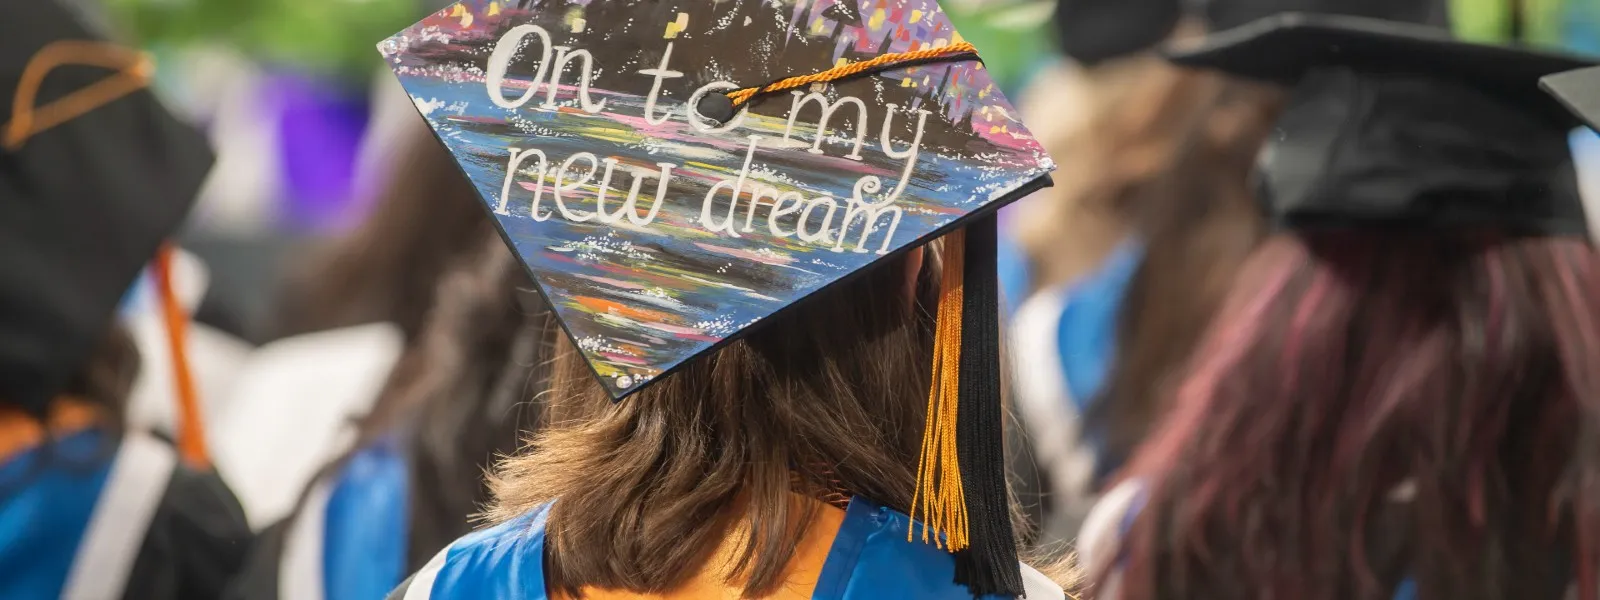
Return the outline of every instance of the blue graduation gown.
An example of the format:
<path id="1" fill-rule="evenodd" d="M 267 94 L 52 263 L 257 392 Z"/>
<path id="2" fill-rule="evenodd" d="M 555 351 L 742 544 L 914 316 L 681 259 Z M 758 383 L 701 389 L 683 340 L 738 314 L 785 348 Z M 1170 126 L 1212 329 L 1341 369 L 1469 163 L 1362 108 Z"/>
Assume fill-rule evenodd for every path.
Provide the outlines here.
<path id="1" fill-rule="evenodd" d="M 50 441 L 44 446 L 24 451 L 0 464 L 0 597 L 9 600 L 216 598 L 227 580 L 240 569 L 252 537 L 238 502 L 214 474 L 189 470 L 178 463 L 173 447 L 146 434 L 130 433 L 119 439 L 101 430 L 85 430 Z"/>
<path id="2" fill-rule="evenodd" d="M 1112 252 L 1098 269 L 1074 284 L 1063 300 L 1057 332 L 1059 365 L 1065 376 L 1069 392 L 1080 412 L 1086 412 L 1090 404 L 1097 399 L 1109 375 L 1116 347 L 1116 329 L 1122 305 L 1128 287 L 1144 256 L 1143 246 L 1127 241 Z"/>
<path id="3" fill-rule="evenodd" d="M 819 600 L 973 600 L 966 588 L 953 583 L 954 561 L 951 555 L 931 545 L 906 540 L 913 521 L 902 513 L 859 498 L 851 501 L 820 574 L 812 598 Z M 388 597 L 392 600 L 547 600 L 543 571 L 545 528 L 549 505 L 525 516 L 461 538 L 440 553 Z M 1058 600 L 1065 597 L 1061 589 L 1035 570 L 1023 566 L 1028 600 Z"/>
<path id="4" fill-rule="evenodd" d="M 263 534 L 263 540 L 244 575 L 235 582 L 229 600 L 381 600 L 406 576 L 410 531 L 410 499 L 412 490 L 408 457 L 400 440 L 388 438 L 356 451 L 329 474 L 314 482 L 294 515 Z"/>
<path id="5" fill-rule="evenodd" d="M 329 498 L 324 523 L 326 534 L 323 554 L 325 598 L 344 600 L 380 600 L 406 576 L 406 551 L 408 544 L 410 482 L 408 466 L 397 442 L 385 441 L 355 454 L 345 466 Z"/>
<path id="6" fill-rule="evenodd" d="M 0 467 L 0 547 L 0 597 L 43 600 L 59 598 L 111 468 L 112 453 L 99 432 L 87 430 L 59 440 L 47 449 L 32 449 L 14 457 Z M 53 468 L 41 464 L 42 459 L 61 466 Z"/>

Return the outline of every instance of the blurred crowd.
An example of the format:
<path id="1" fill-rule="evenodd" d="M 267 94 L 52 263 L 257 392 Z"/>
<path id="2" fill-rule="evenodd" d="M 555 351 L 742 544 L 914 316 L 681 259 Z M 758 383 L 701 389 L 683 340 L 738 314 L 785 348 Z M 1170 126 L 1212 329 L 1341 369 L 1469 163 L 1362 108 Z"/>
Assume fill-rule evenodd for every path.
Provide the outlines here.
<path id="1" fill-rule="evenodd" d="M 668 392 L 609 403 L 471 184 L 372 48 L 379 40 L 448 5 L 441 0 L 0 0 L 0 125 L 16 127 L 26 38 L 98 37 L 147 50 L 155 68 L 149 101 L 83 117 L 82 130 L 111 140 L 91 152 L 35 132 L 39 144 L 0 147 L 0 204 L 23 199 L 57 208 L 0 213 L 0 362 L 0 418 L 0 599 L 364 599 L 441 597 L 543 598 L 545 593 L 484 584 L 443 596 L 437 563 L 488 523 L 513 523 L 555 501 L 614 517 L 595 527 L 568 515 L 544 548 L 586 560 L 545 565 L 552 598 L 817 597 L 951 598 L 913 586 L 800 594 L 773 584 L 783 568 L 752 561 L 807 528 L 839 527 L 847 511 L 749 524 L 729 510 L 786 484 L 726 470 L 718 460 L 789 463 L 833 456 L 824 490 L 909 511 L 914 463 L 879 469 L 901 455 L 877 447 L 920 439 L 932 326 L 900 307 L 811 306 L 804 315 L 873 323 L 871 339 L 822 339 L 784 321 L 659 384 Z M 1582 124 L 1584 106 L 1600 114 L 1600 74 L 1584 99 L 1558 103 L 1537 87 L 1548 66 L 1600 64 L 1600 0 L 944 0 L 940 3 L 1057 165 L 1053 185 L 1000 211 L 999 273 L 1005 375 L 1005 454 L 1020 556 L 1049 592 L 1102 600 L 1600 598 L 1600 386 L 1600 258 L 1587 238 L 1600 200 L 1600 135 Z M 921 251 L 852 284 L 851 293 L 924 294 Z M 1297 78 L 1333 66 L 1367 96 L 1332 108 Z M 774 359 L 785 339 L 830 349 L 828 369 Z M 708 449 L 727 439 L 808 447 L 728 457 Z M 727 590 L 688 586 L 715 559 L 734 561 Z M 1429 31 L 1447 42 L 1394 42 L 1375 20 Z M 1283 14 L 1354 17 L 1354 34 L 1283 18 Z M 1394 93 L 1431 73 L 1449 73 L 1450 88 Z M 826 409 L 835 438 L 794 424 Z M 728 527 L 753 529 L 741 550 L 718 545 Z M 770 414 L 732 409 L 739 401 L 796 404 Z M 809 407 L 810 384 L 845 398 Z M 697 451 L 714 457 L 676 472 L 672 461 Z M 67 211 L 86 196 L 107 204 Z M 770 426 L 788 436 L 741 435 Z"/>

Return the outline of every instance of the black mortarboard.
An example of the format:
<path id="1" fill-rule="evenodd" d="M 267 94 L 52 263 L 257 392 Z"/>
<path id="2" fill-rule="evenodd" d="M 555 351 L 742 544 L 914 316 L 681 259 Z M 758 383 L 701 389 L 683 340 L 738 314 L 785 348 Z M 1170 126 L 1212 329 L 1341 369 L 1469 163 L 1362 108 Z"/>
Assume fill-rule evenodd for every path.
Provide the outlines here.
<path id="1" fill-rule="evenodd" d="M 1064 54 L 1081 64 L 1092 65 L 1156 48 L 1172 34 L 1183 13 L 1182 0 L 1058 0 L 1054 19 L 1060 44 Z"/>
<path id="2" fill-rule="evenodd" d="M 1540 85 L 1591 128 L 1600 131 L 1600 66 L 1549 75 L 1541 79 Z"/>
<path id="3" fill-rule="evenodd" d="M 1423 227 L 1488 227 L 1524 235 L 1584 235 L 1587 228 L 1566 139 L 1577 122 L 1558 103 L 1537 91 L 1541 76 L 1591 65 L 1588 59 L 1527 49 L 1463 42 L 1437 27 L 1360 17 L 1290 13 L 1270 17 L 1210 36 L 1195 46 L 1169 52 L 1177 64 L 1218 69 L 1237 75 L 1291 84 L 1292 94 L 1263 153 L 1259 171 L 1261 199 L 1278 222 L 1299 227 L 1354 224 Z"/>
<path id="4" fill-rule="evenodd" d="M 1294 13 L 1337 15 L 1378 18 L 1390 21 L 1428 25 L 1443 29 L 1449 26 L 1449 0 L 1201 0 L 1201 9 L 1210 30 L 1221 31 L 1235 28 L 1275 14 Z"/>
<path id="5" fill-rule="evenodd" d="M 935 427 L 949 412 L 930 414 L 929 434 L 956 437 L 933 446 L 918 496 L 935 510 L 953 506 L 947 542 L 956 552 L 956 577 L 977 593 L 1022 593 L 1007 508 L 1001 442 L 994 211 L 1045 184 L 1054 165 L 934 0 L 810 0 L 794 3 L 695 0 L 547 2 L 531 9 L 491 0 L 468 0 L 441 11 L 379 45 L 400 81 L 477 190 L 562 324 L 607 391 L 620 400 L 822 290 L 896 255 L 951 232 L 940 314 L 941 330 L 936 395 L 959 409 L 959 426 Z M 956 448 L 961 467 L 941 449 Z"/>
<path id="6" fill-rule="evenodd" d="M 120 300 L 165 238 L 182 222 L 213 158 L 202 135 L 173 118 L 146 88 L 153 67 L 144 54 L 97 39 L 68 9 L 50 0 L 0 0 L 0 400 L 40 414 L 73 373 L 82 368 L 110 325 Z"/>

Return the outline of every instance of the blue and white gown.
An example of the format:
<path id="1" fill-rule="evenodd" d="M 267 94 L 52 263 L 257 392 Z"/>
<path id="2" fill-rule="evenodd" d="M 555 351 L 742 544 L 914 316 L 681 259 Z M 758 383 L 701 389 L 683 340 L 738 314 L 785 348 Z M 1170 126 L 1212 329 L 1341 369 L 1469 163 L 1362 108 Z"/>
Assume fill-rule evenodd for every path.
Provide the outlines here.
<path id="1" fill-rule="evenodd" d="M 907 533 L 914 521 L 902 513 L 857 497 L 851 501 L 816 582 L 813 600 L 973 600 L 966 588 L 953 583 L 954 559 L 949 553 L 928 544 L 907 541 Z M 389 596 L 389 600 L 547 600 L 544 574 L 545 528 L 549 505 L 517 519 L 465 536 L 443 550 Z M 1060 588 L 1036 570 L 1022 566 L 1027 600 L 1062 600 L 1065 596 Z"/>
<path id="2" fill-rule="evenodd" d="M 310 487 L 296 514 L 267 530 L 245 573 L 235 583 L 229 600 L 381 600 L 408 574 L 411 482 L 409 460 L 402 444 L 392 436 L 356 451 Z"/>
<path id="3" fill-rule="evenodd" d="M 192 470 L 180 464 L 174 448 L 166 441 L 135 431 L 119 437 L 104 431 L 90 429 L 69 434 L 0 461 L 0 597 L 9 600 L 160 600 L 179 598 L 216 598 L 243 563 L 253 538 L 237 502 L 216 474 Z"/>
<path id="4" fill-rule="evenodd" d="M 1095 482 L 1121 465 L 1102 451 L 1103 432 L 1084 430 L 1082 417 L 1097 402 L 1112 368 L 1116 347 L 1117 323 L 1127 290 L 1144 257 L 1143 245 L 1130 240 L 1117 247 L 1096 270 L 1071 283 L 1036 293 L 1020 306 L 1011 325 L 1016 388 L 1016 402 L 1032 448 L 1032 455 L 1050 488 L 1045 534 L 1054 537 L 1069 537 L 1092 502 Z"/>

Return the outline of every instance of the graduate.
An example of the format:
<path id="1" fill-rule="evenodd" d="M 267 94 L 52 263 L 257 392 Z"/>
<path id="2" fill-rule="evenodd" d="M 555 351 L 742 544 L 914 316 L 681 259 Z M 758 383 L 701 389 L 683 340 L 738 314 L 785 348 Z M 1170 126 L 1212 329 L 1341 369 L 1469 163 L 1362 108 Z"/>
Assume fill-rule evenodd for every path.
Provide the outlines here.
<path id="1" fill-rule="evenodd" d="M 104 41 L 57 2 L 0 1 L 0 597 L 19 600 L 215 598 L 242 562 L 252 539 L 236 499 L 208 465 L 192 379 L 183 366 L 186 316 L 172 288 L 173 249 L 161 247 L 182 222 L 213 159 L 202 135 L 172 117 L 148 90 L 153 65 L 142 53 Z M 123 422 L 124 410 L 142 359 L 126 328 L 115 320 L 119 303 L 146 263 L 154 259 L 160 277 L 180 396 L 179 447 Z"/>
<path id="2" fill-rule="evenodd" d="M 372 213 L 353 230 L 296 257 L 277 300 L 274 335 L 284 336 L 252 353 L 240 378 L 227 428 L 232 438 L 218 452 L 219 465 L 251 474 L 235 484 L 255 527 L 264 528 L 285 519 L 300 503 L 302 493 L 321 469 L 343 458 L 361 434 L 360 425 L 390 395 L 392 376 L 403 368 L 399 362 L 422 346 L 423 334 L 441 297 L 437 288 L 446 273 L 479 256 L 484 241 L 495 235 L 470 183 L 436 141 L 403 90 L 392 90 L 406 105 L 394 141 L 379 154 L 390 158 Z"/>
<path id="3" fill-rule="evenodd" d="M 381 600 L 410 573 L 459 536 L 471 531 L 473 520 L 490 499 L 483 475 L 495 459 L 514 453 L 524 437 L 537 430 L 542 413 L 536 405 L 548 379 L 550 349 L 556 327 L 520 264 L 497 237 L 484 237 L 476 252 L 463 253 L 437 282 L 431 315 L 393 370 L 372 411 L 360 421 L 355 442 L 313 480 L 289 516 L 265 530 L 244 574 L 239 577 L 228 597 L 241 599 L 348 600 Z"/>
<path id="4" fill-rule="evenodd" d="M 1065 166 L 1059 185 L 1016 207 L 1017 232 L 1029 251 L 1035 287 L 1010 324 L 1018 410 L 1048 491 L 1042 541 L 1064 550 L 1074 536 L 1093 501 L 1164 409 L 1161 389 L 1172 384 L 1205 324 L 1215 311 L 1235 270 L 1262 230 L 1246 182 L 1255 155 L 1272 124 L 1279 93 L 1270 87 L 1221 75 L 1176 68 L 1154 52 L 1163 41 L 1197 35 L 1216 16 L 1179 2 L 1063 0 L 1056 15 L 1064 51 L 1074 64 L 1040 80 L 1022 104 L 1028 122 Z"/>
<path id="5" fill-rule="evenodd" d="M 1540 77 L 1593 64 L 1573 56 L 1456 41 L 1442 28 L 1418 23 L 1419 3 L 1393 2 L 1365 17 L 1288 13 L 1262 18 L 1173 52 L 1176 63 L 1282 83 L 1292 91 L 1274 137 L 1262 153 L 1257 189 L 1276 231 L 1251 255 L 1176 392 L 1173 411 L 1135 456 L 1125 481 L 1105 497 L 1085 526 L 1079 546 L 1086 570 L 1100 582 L 1092 597 L 1127 600 L 1196 598 L 1411 599 L 1594 599 L 1598 593 L 1594 478 L 1600 465 L 1588 442 L 1600 429 L 1593 375 L 1600 369 L 1600 258 L 1593 249 L 1566 139 L 1578 121 L 1536 88 Z"/>
<path id="6" fill-rule="evenodd" d="M 459 3 L 380 44 L 380 49 L 469 179 L 566 331 L 556 346 L 544 425 L 527 450 L 496 468 L 490 526 L 451 543 L 390 595 L 395 599 L 450 598 L 1063 598 L 1056 583 L 1019 562 L 1005 477 L 994 210 L 1047 184 L 1051 163 L 935 2 L 929 0 L 804 2 L 665 0 L 661 2 Z"/>

